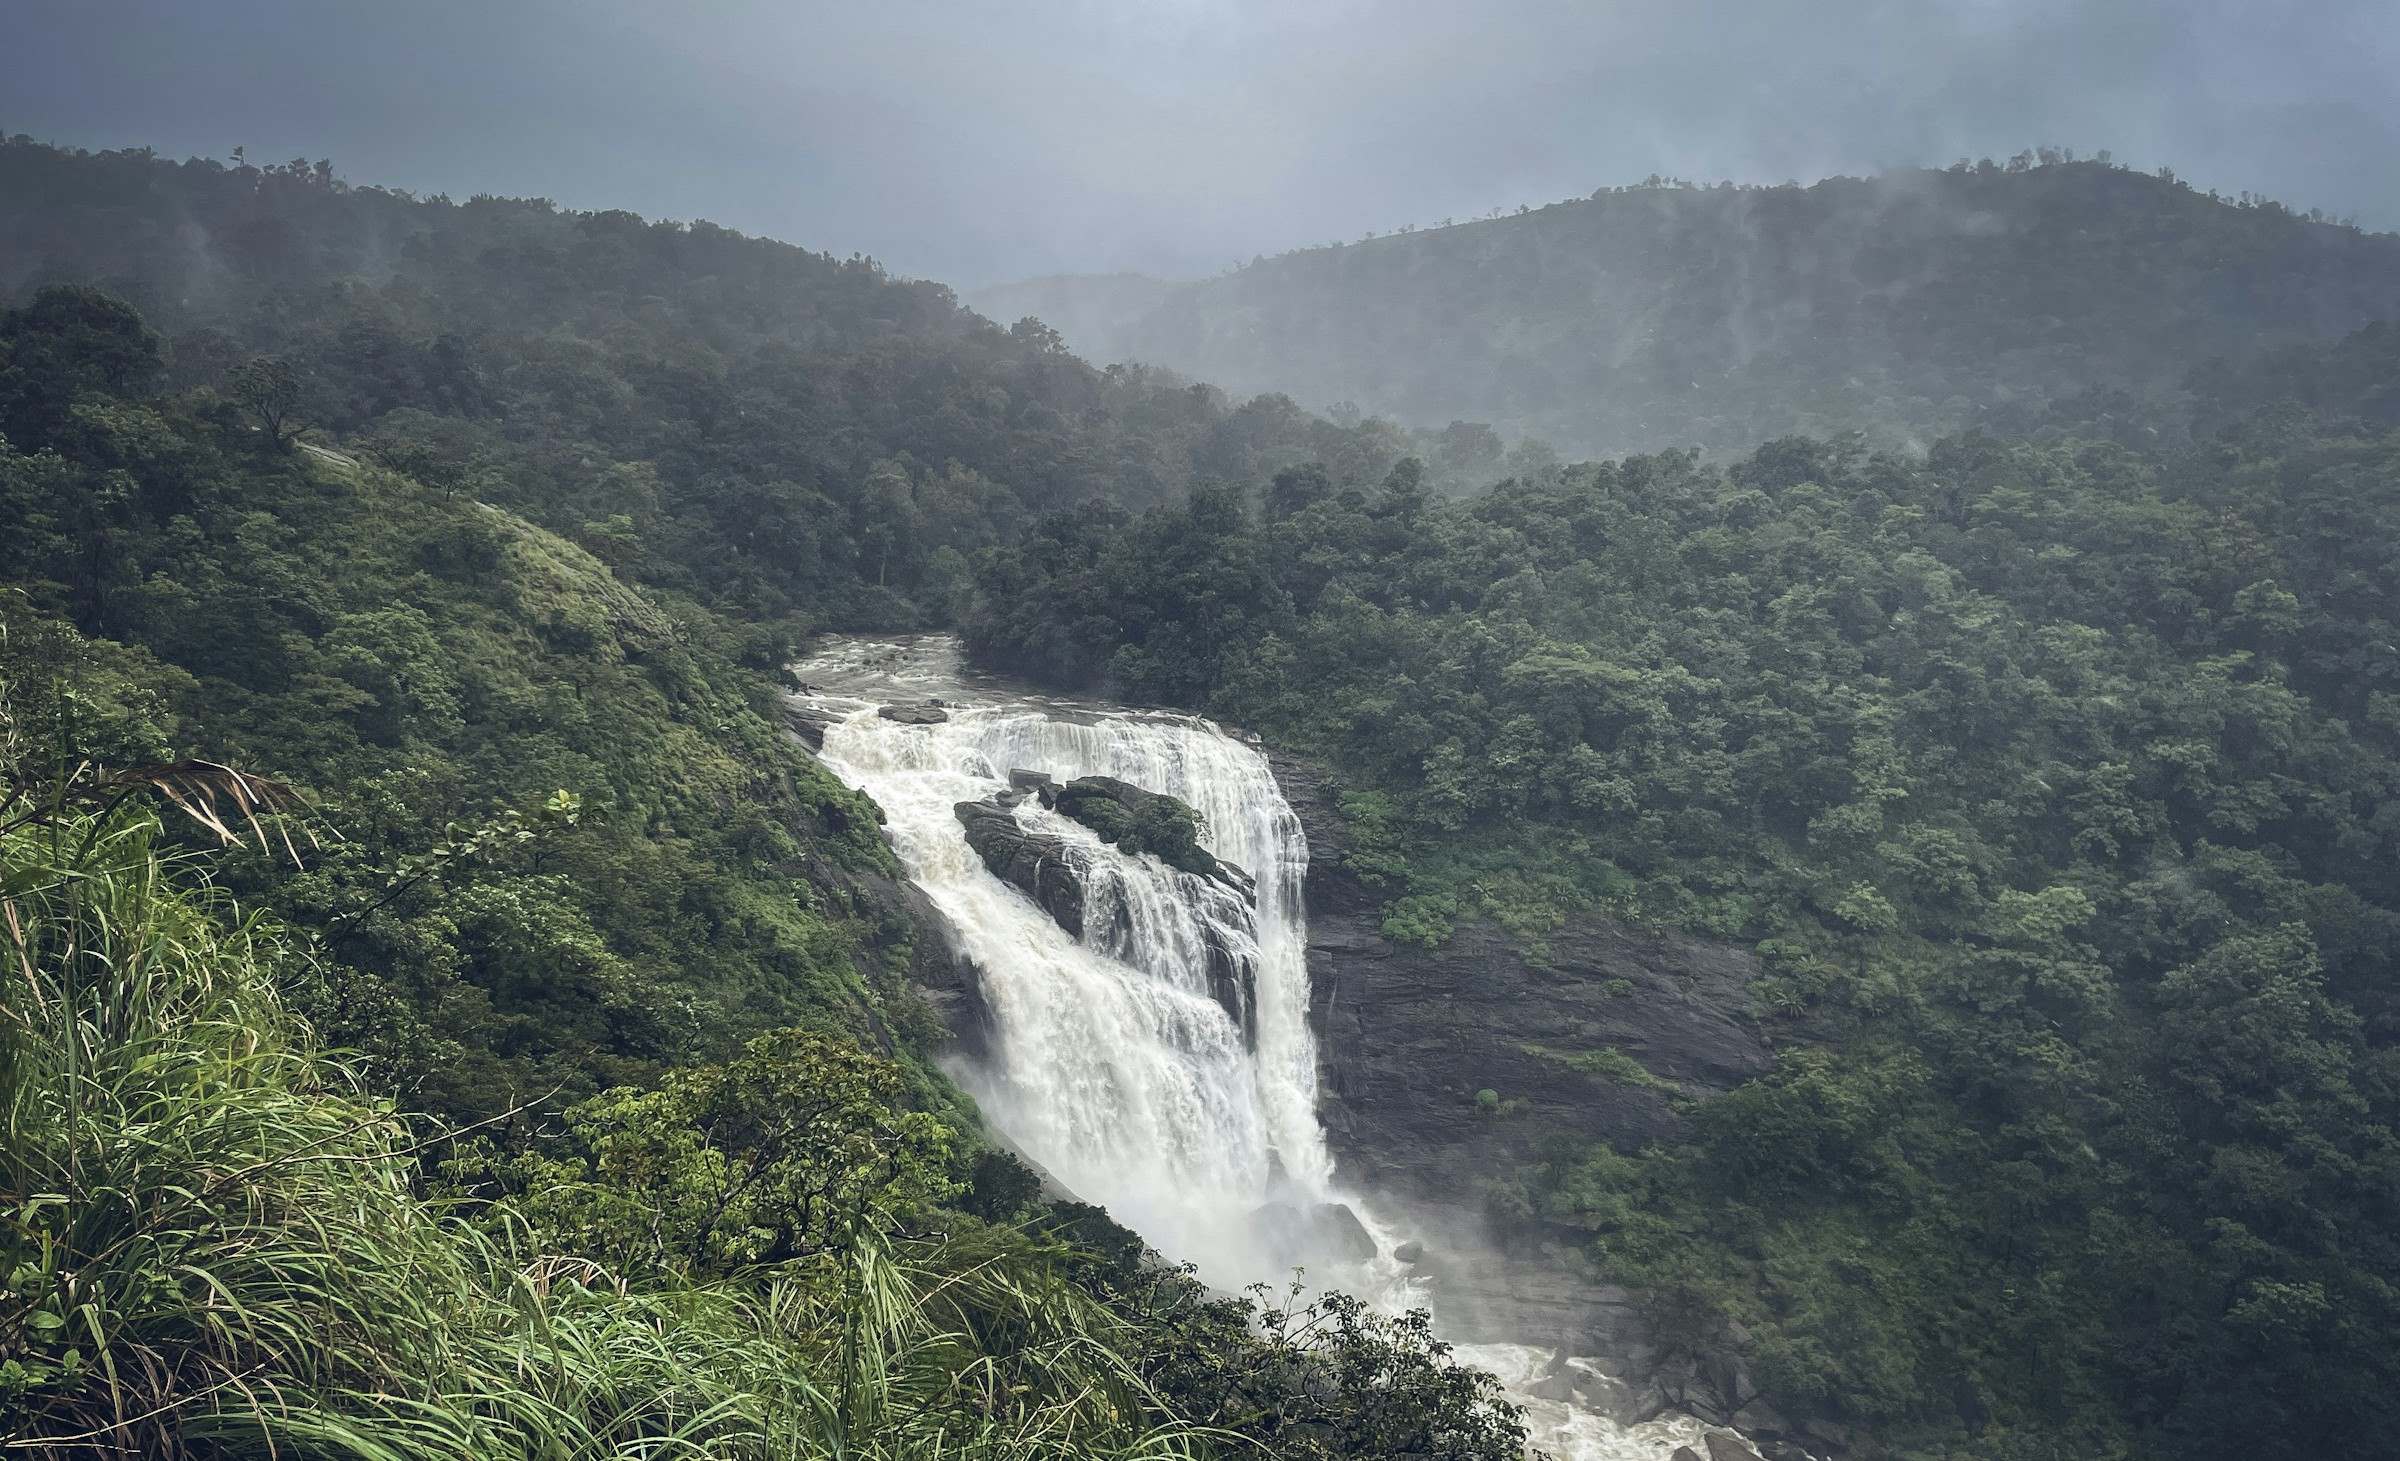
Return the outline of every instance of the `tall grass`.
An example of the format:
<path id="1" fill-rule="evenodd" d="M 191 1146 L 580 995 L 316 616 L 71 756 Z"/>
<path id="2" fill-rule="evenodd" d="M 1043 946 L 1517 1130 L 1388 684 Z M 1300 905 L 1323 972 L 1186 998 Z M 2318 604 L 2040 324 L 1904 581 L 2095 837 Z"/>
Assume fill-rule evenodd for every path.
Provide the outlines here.
<path id="1" fill-rule="evenodd" d="M 439 1137 L 365 1095 L 276 1000 L 272 971 L 291 957 L 269 928 L 208 886 L 198 865 L 163 850 L 156 820 L 130 807 L 19 827 L 0 840 L 0 1456 L 491 1458 L 1102 1458 L 1166 1461 L 1207 1450 L 1209 1438 L 1166 1419 L 1129 1364 L 1118 1321 L 1070 1284 L 996 1240 L 924 1238 L 855 1246 L 811 1264 L 702 1284 L 604 1270 L 555 1252 L 504 1210 L 470 1225 L 422 1196 L 422 1154 Z"/>

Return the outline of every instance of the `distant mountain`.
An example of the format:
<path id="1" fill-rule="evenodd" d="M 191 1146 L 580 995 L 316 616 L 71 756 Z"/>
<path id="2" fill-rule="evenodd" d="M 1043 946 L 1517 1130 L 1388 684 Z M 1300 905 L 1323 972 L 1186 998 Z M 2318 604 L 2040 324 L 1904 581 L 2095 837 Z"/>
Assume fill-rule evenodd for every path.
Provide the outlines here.
<path id="1" fill-rule="evenodd" d="M 1126 325 L 1146 317 L 1187 286 L 1141 274 L 1119 273 L 1100 275 L 1054 275 L 960 291 L 963 303 L 996 322 L 1011 323 L 1030 316 L 1041 320 L 1070 342 L 1117 341 Z M 1086 358 L 1114 360 L 1120 357 L 1110 353 Z"/>
<path id="2" fill-rule="evenodd" d="M 1319 410 L 1347 403 L 1423 428 L 1465 419 L 1544 438 L 1575 455 L 1691 445 L 1731 451 L 1780 434 L 1862 428 L 1894 441 L 1980 423 L 2022 430 L 2060 404 L 2101 388 L 2151 402 L 2175 398 L 2196 364 L 2250 358 L 2279 345 L 2336 338 L 2400 311 L 2400 239 L 2299 215 L 2271 202 L 2223 200 L 2172 179 L 2094 162 L 1910 171 L 1773 188 L 1643 185 L 1485 221 L 1285 254 L 1210 280 L 1174 285 L 1124 277 L 1043 280 L 983 291 L 970 302 L 1000 320 L 1037 313 L 1091 360 L 1137 359 L 1245 390 L 1279 390 Z"/>

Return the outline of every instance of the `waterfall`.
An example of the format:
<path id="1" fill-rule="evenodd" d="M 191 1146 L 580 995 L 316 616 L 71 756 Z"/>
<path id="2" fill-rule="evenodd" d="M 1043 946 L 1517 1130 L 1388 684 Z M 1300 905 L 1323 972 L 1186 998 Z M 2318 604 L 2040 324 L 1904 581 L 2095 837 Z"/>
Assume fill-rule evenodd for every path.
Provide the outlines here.
<path id="1" fill-rule="evenodd" d="M 957 1072 L 997 1125 L 1067 1186 L 1221 1284 L 1274 1276 L 1284 1258 L 1257 1234 L 1256 1210 L 1271 1202 L 1329 1202 L 1332 1165 L 1316 1117 L 1316 1057 L 1307 1021 L 1304 903 L 1306 837 L 1261 755 L 1201 719 L 1166 715 L 1091 715 L 1028 698 L 990 696 L 951 705 L 941 723 L 904 725 L 879 716 L 878 705 L 935 692 L 965 701 L 954 645 L 942 639 L 891 645 L 850 643 L 797 668 L 827 716 L 822 760 L 882 806 L 893 847 L 976 970 L 995 1028 L 993 1068 Z M 1119 851 L 1031 798 L 1014 808 L 1020 822 L 1073 846 L 1090 906 L 1080 939 L 988 871 L 968 843 L 954 806 L 1007 792 L 1012 770 L 1067 780 L 1097 773 L 1182 799 L 1201 816 L 1203 847 L 1255 880 L 1255 906 L 1220 883 Z M 1250 972 L 1253 1034 L 1212 996 L 1206 971 L 1212 943 Z"/>
<path id="2" fill-rule="evenodd" d="M 823 729 L 822 762 L 881 806 L 892 847 L 976 974 L 994 1026 L 991 1059 L 953 1071 L 996 1126 L 1069 1188 L 1223 1288 L 1286 1277 L 1295 1258 L 1290 1229 L 1262 1219 L 1262 1209 L 1304 1212 L 1341 1200 L 1316 1108 L 1317 1085 L 1306 960 L 1306 835 L 1263 756 L 1202 718 L 1101 707 L 976 684 L 964 671 L 955 640 L 933 635 L 901 641 L 839 640 L 797 667 L 806 711 Z M 954 809 L 1011 793 L 1013 771 L 1064 781 L 1099 774 L 1182 799 L 1200 815 L 1205 850 L 1252 878 L 1256 896 L 1103 843 L 1091 830 L 1027 797 L 1008 809 L 1021 829 L 1063 846 L 1085 894 L 1080 935 L 986 868 Z M 1502 1375 L 1528 1410 L 1537 1448 L 1578 1461 L 1658 1461 L 1679 1445 L 1700 1445 L 1701 1427 L 1687 1416 L 1620 1428 L 1591 1410 L 1534 1396 L 1549 1356 L 1517 1345 L 1482 1345 L 1458 1353 Z M 1397 1302 L 1420 1302 L 1388 1255 L 1363 1263 L 1308 1254 L 1311 1279 Z M 1208 975 L 1213 956 L 1248 972 L 1252 1007 L 1229 1011 Z M 932 701 L 940 713 L 886 718 L 883 707 Z M 1359 1216 L 1387 1255 L 1393 1238 L 1364 1212 Z"/>

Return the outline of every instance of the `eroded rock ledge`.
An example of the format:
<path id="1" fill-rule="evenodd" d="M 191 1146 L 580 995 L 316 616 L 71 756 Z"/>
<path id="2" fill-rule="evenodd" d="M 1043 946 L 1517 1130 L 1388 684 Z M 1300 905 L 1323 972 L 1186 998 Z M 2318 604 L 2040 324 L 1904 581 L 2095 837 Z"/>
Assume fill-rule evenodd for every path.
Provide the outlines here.
<path id="1" fill-rule="evenodd" d="M 1123 898 L 1093 895 L 1089 848 L 1078 849 L 1065 837 L 1028 827 L 1016 812 L 1028 795 L 1094 828 L 1107 840 L 1114 841 L 1098 822 L 1123 832 L 1128 824 L 1096 810 L 1103 806 L 1116 809 L 1117 818 L 1136 816 L 1153 826 L 1163 804 L 1189 822 L 1193 813 L 1180 801 L 1106 776 L 1083 777 L 1059 787 L 1047 776 L 1019 770 L 1011 773 L 1012 790 L 954 806 L 970 846 L 994 875 L 1025 893 L 1071 936 L 1110 953 L 1126 956 L 1133 934 Z M 1256 971 L 1252 958 L 1214 921 L 1202 920 L 1210 995 L 1237 1025 L 1248 1045 L 1256 1042 Z M 1256 907 L 1252 881 L 1238 868 L 1196 848 L 1185 849 L 1196 856 L 1169 863 L 1183 874 L 1219 885 L 1247 908 Z M 1128 836 L 1126 851 L 1151 851 Z"/>
<path id="2" fill-rule="evenodd" d="M 1306 758 L 1268 750 L 1269 761 L 1308 838 L 1310 1020 L 1319 1045 L 1320 1115 L 1343 1178 L 1371 1197 L 1413 1211 L 1424 1245 L 1401 1256 L 1428 1279 L 1446 1332 L 1460 1342 L 1509 1341 L 1547 1346 L 1563 1355 L 1599 1356 L 1615 1377 L 1592 1380 L 1611 1393 L 1581 1397 L 1629 1422 L 1675 1408 L 1779 1438 L 1769 1454 L 1798 1454 L 1795 1428 L 1758 1405 L 1734 1335 L 1717 1355 L 1666 1358 L 1646 1330 L 1639 1296 L 1597 1279 L 1578 1253 L 1578 1235 L 1527 1221 L 1496 1226 L 1484 1198 L 1557 1142 L 1607 1142 L 1625 1152 L 1682 1134 L 1684 1100 L 1726 1090 L 1769 1069 L 1774 1059 L 1754 1016 L 1749 986 L 1759 969 L 1749 950 L 1679 934 L 1584 919 L 1553 933 L 1543 960 L 1531 960 L 1495 926 L 1465 923 L 1438 949 L 1394 943 L 1381 933 L 1381 893 L 1362 884 L 1343 859 L 1349 842 L 1328 771 Z M 1808 1434 L 1808 1449 L 1827 1455 L 1826 1435 Z"/>
<path id="3" fill-rule="evenodd" d="M 1070 855 L 1066 837 L 1029 830 L 1016 816 L 1017 793 L 1002 793 L 981 800 L 958 803 L 954 810 L 971 847 L 995 876 L 1026 893 L 1072 936 L 1083 936 L 1086 898 L 1083 874 Z"/>
<path id="4" fill-rule="evenodd" d="M 1748 988 L 1758 966 L 1750 951 L 1669 932 L 1638 930 L 1598 919 L 1573 923 L 1550 936 L 1546 961 L 1532 962 L 1493 925 L 1466 922 L 1438 949 L 1396 944 L 1381 934 L 1380 894 L 1360 883 L 1343 862 L 1348 840 L 1324 769 L 1303 758 L 1270 751 L 1270 762 L 1309 839 L 1309 964 L 1323 1087 L 1321 1107 L 1337 1157 L 1364 1182 L 1414 1198 L 1452 1203 L 1482 1180 L 1508 1177 L 1556 1136 L 1607 1141 L 1625 1151 L 1681 1134 L 1677 1097 L 1719 1092 L 1768 1069 L 1773 1058 L 1757 1027 Z"/>

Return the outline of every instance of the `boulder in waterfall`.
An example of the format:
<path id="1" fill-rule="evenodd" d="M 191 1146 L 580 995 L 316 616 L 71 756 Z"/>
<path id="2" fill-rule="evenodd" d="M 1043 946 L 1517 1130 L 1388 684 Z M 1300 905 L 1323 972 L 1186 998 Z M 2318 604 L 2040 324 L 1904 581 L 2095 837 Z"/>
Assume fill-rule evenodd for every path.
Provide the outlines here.
<path id="1" fill-rule="evenodd" d="M 1590 1364 L 1579 1362 L 1576 1368 L 1578 1402 L 1587 1408 L 1603 1414 L 1621 1413 L 1630 1410 L 1638 1403 L 1639 1393 L 1628 1381 L 1600 1370 Z"/>
<path id="2" fill-rule="evenodd" d="M 1223 929 L 1211 921 L 1202 927 L 1210 995 L 1241 1031 L 1247 1048 L 1257 1048 L 1256 965 L 1249 952 L 1229 942 Z"/>
<path id="3" fill-rule="evenodd" d="M 949 718 L 948 711 L 931 702 L 912 704 L 886 705 L 879 708 L 878 715 L 883 719 L 906 725 L 926 725 L 946 722 Z"/>
<path id="4" fill-rule="evenodd" d="M 1571 1402 L 1576 1396 L 1575 1377 L 1565 1367 L 1562 1357 L 1558 1357 L 1544 1374 L 1525 1386 L 1524 1393 L 1533 1398 L 1553 1402 Z"/>
<path id="5" fill-rule="evenodd" d="M 1704 1461 L 1700 1454 L 1687 1445 L 1677 1447 L 1672 1454 L 1671 1461 Z"/>
<path id="6" fill-rule="evenodd" d="M 1415 1266 L 1424 1260 L 1425 1248 L 1421 1242 L 1412 1240 L 1399 1244 L 1393 1251 L 1393 1258 L 1404 1265 Z"/>
<path id="7" fill-rule="evenodd" d="M 1065 838 L 1028 831 L 999 796 L 956 804 L 954 811 L 971 847 L 995 876 L 1026 893 L 1071 935 L 1082 937 L 1086 899 L 1081 875 L 1070 858 Z"/>
<path id="8" fill-rule="evenodd" d="M 1278 1266 L 1309 1266 L 1317 1264 L 1357 1264 L 1372 1260 L 1380 1250 L 1349 1205 L 1337 1202 L 1309 1203 L 1271 1202 L 1253 1210 L 1251 1220 Z"/>
<path id="9" fill-rule="evenodd" d="M 786 729 L 812 751 L 822 751 L 826 731 L 839 717 L 817 705 L 802 700 L 786 700 L 783 706 L 783 717 Z"/>
<path id="10" fill-rule="evenodd" d="M 1079 777 L 1058 788 L 1051 803 L 1058 812 L 1092 829 L 1102 840 L 1131 853 L 1149 853 L 1178 870 L 1219 881 L 1249 900 L 1255 900 L 1255 887 L 1248 873 L 1211 855 L 1198 841 L 1201 830 L 1199 815 L 1179 798 L 1146 790 L 1115 777 L 1094 775 Z"/>
<path id="11" fill-rule="evenodd" d="M 1710 1431 L 1703 1437 L 1710 1461 L 1764 1461 L 1758 1452 L 1738 1437 L 1724 1432 Z"/>
<path id="12" fill-rule="evenodd" d="M 1009 771 L 1009 781 L 1012 789 L 1022 793 L 1032 793 L 1045 808 L 1055 806 L 1058 796 L 1058 785 L 1054 777 L 1047 773 L 1020 768 Z"/>

